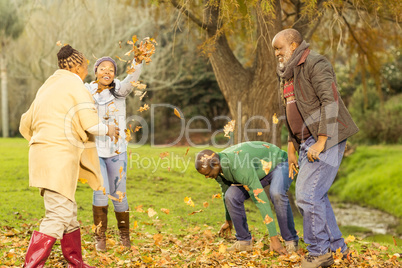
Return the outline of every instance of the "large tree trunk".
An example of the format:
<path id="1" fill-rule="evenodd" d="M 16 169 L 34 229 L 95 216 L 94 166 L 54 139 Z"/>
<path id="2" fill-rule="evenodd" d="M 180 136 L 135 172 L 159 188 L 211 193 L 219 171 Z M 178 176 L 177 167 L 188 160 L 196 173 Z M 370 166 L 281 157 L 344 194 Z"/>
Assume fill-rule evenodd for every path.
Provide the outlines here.
<path id="1" fill-rule="evenodd" d="M 234 143 L 251 140 L 261 140 L 270 142 L 280 146 L 280 132 L 282 123 L 276 124 L 272 119 L 274 114 L 279 115 L 278 81 L 276 75 L 276 61 L 274 56 L 274 52 L 271 46 L 272 33 L 276 33 L 281 28 L 280 19 L 280 14 L 276 17 L 273 24 L 269 23 L 273 18 L 264 17 L 261 12 L 257 17 L 259 19 L 257 32 L 259 40 L 257 44 L 255 58 L 253 67 L 248 69 L 244 68 L 234 55 L 228 43 L 225 35 L 217 33 L 218 28 L 219 6 L 209 6 L 209 8 L 205 9 L 204 22 L 206 21 L 208 35 L 211 39 L 215 38 L 215 50 L 211 53 L 210 60 L 219 86 L 228 104 L 233 119 L 236 120 L 235 137 Z M 277 0 L 277 8 L 280 8 L 280 4 Z M 261 136 L 258 132 L 262 132 Z"/>
<path id="2" fill-rule="evenodd" d="M 2 136 L 5 137 L 9 137 L 9 130 L 8 109 L 7 79 L 6 58 L 3 45 L 1 45 L 0 48 L 0 66 L 1 88 L 1 107 L 2 113 Z"/>

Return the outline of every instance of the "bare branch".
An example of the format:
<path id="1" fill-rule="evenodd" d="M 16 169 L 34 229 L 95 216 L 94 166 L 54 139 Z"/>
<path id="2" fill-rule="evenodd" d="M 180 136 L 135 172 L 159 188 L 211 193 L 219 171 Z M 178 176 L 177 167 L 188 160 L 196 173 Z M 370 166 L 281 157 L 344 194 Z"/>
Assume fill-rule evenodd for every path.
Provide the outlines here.
<path id="1" fill-rule="evenodd" d="M 201 28 L 205 30 L 207 30 L 207 26 L 198 18 L 190 11 L 183 6 L 179 4 L 176 0 L 170 0 L 171 4 L 177 9 L 184 14 L 191 20 L 195 23 Z"/>

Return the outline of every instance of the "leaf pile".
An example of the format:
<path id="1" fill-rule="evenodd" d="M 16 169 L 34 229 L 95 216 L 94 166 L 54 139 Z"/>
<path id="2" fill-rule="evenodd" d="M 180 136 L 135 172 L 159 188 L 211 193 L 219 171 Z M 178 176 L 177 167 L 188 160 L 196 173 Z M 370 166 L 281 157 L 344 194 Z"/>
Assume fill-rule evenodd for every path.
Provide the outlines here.
<path id="1" fill-rule="evenodd" d="M 302 249 L 292 255 L 280 256 L 269 251 L 268 236 L 263 233 L 254 233 L 260 239 L 254 241 L 254 251 L 249 253 L 243 252 L 231 253 L 227 252 L 227 247 L 235 241 L 234 237 L 226 239 L 217 236 L 217 230 L 207 225 L 184 228 L 184 234 L 175 234 L 163 232 L 163 228 L 166 224 L 157 218 L 157 212 L 152 209 L 143 210 L 140 205 L 130 214 L 133 219 L 136 213 L 148 213 L 149 221 L 139 222 L 135 221 L 131 226 L 131 239 L 133 243 L 131 249 L 127 250 L 120 246 L 118 240 L 118 231 L 110 227 L 107 231 L 107 252 L 102 253 L 94 251 L 93 230 L 90 226 L 83 226 L 81 230 L 83 239 L 82 241 L 83 257 L 86 263 L 100 267 L 222 267 L 226 268 L 233 267 L 298 267 L 302 256 L 306 254 L 305 246 L 302 242 Z M 342 260 L 342 253 L 334 253 L 335 263 L 332 267 L 401 267 L 402 263 L 399 254 L 390 252 L 388 248 L 377 243 L 365 242 L 352 236 L 346 239 L 351 252 L 346 260 Z M 36 224 L 23 224 L 18 227 L 0 226 L 0 268 L 11 267 L 21 267 L 32 231 L 39 229 Z M 54 246 L 51 254 L 46 263 L 46 267 L 66 267 L 67 263 L 64 259 L 58 241 Z M 144 232 L 141 226 L 154 225 L 161 231 L 154 233 Z M 161 208 L 161 212 L 168 214 L 168 209 Z"/>

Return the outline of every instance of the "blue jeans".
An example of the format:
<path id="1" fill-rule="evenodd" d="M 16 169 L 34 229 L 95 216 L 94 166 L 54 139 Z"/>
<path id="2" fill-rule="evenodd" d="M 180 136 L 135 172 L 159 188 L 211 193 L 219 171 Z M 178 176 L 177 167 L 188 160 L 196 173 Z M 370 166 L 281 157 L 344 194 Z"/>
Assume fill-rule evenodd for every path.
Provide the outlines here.
<path id="1" fill-rule="evenodd" d="M 288 161 L 279 164 L 266 176 L 262 179 L 260 181 L 263 187 L 265 187 L 270 184 L 269 194 L 274 205 L 281 234 L 281 235 L 285 241 L 298 240 L 297 233 L 294 226 L 293 214 L 290 205 L 287 192 L 293 180 L 289 178 Z M 225 203 L 233 224 L 236 231 L 236 239 L 242 241 L 251 240 L 251 235 L 248 228 L 247 219 L 244 204 L 245 200 L 249 199 L 250 197 L 249 193 L 245 190 L 243 186 L 230 186 L 225 194 Z"/>
<path id="2" fill-rule="evenodd" d="M 104 181 L 103 187 L 104 186 L 106 191 L 106 195 L 104 195 L 103 191 L 94 191 L 93 198 L 93 206 L 107 206 L 109 198 L 108 195 L 110 195 L 118 199 L 119 199 L 119 195 L 116 194 L 117 190 L 123 193 L 126 193 L 126 185 L 127 163 L 127 153 L 125 152 L 118 155 L 112 157 L 106 158 L 99 157 L 101 171 Z M 123 212 L 128 210 L 128 205 L 127 196 L 125 196 L 121 202 L 114 200 L 112 200 L 114 206 L 115 212 Z M 122 167 L 122 172 L 119 171 Z"/>
<path id="3" fill-rule="evenodd" d="M 320 159 L 313 162 L 309 162 L 307 156 L 307 150 L 316 142 L 311 135 L 300 147 L 298 164 L 300 168 L 296 183 L 296 201 L 303 218 L 304 242 L 309 244 L 307 248 L 310 255 L 316 256 L 325 254 L 328 250 L 335 251 L 340 248 L 343 253 L 347 248 L 336 221 L 334 213 L 328 198 L 328 192 L 335 178 L 342 160 L 346 142 L 345 140 L 327 150 L 319 155 Z"/>

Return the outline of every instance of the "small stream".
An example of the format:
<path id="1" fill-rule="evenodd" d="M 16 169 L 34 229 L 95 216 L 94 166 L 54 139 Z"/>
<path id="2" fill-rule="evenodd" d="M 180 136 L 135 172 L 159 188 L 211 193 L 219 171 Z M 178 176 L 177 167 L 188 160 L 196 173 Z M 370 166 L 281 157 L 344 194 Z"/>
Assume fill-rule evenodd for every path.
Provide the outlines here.
<path id="1" fill-rule="evenodd" d="M 376 234 L 393 234 L 396 232 L 391 228 L 395 228 L 399 221 L 397 218 L 389 214 L 373 208 L 362 207 L 358 205 L 346 203 L 332 203 L 333 208 L 338 224 L 344 226 L 355 226 L 367 228 Z"/>

